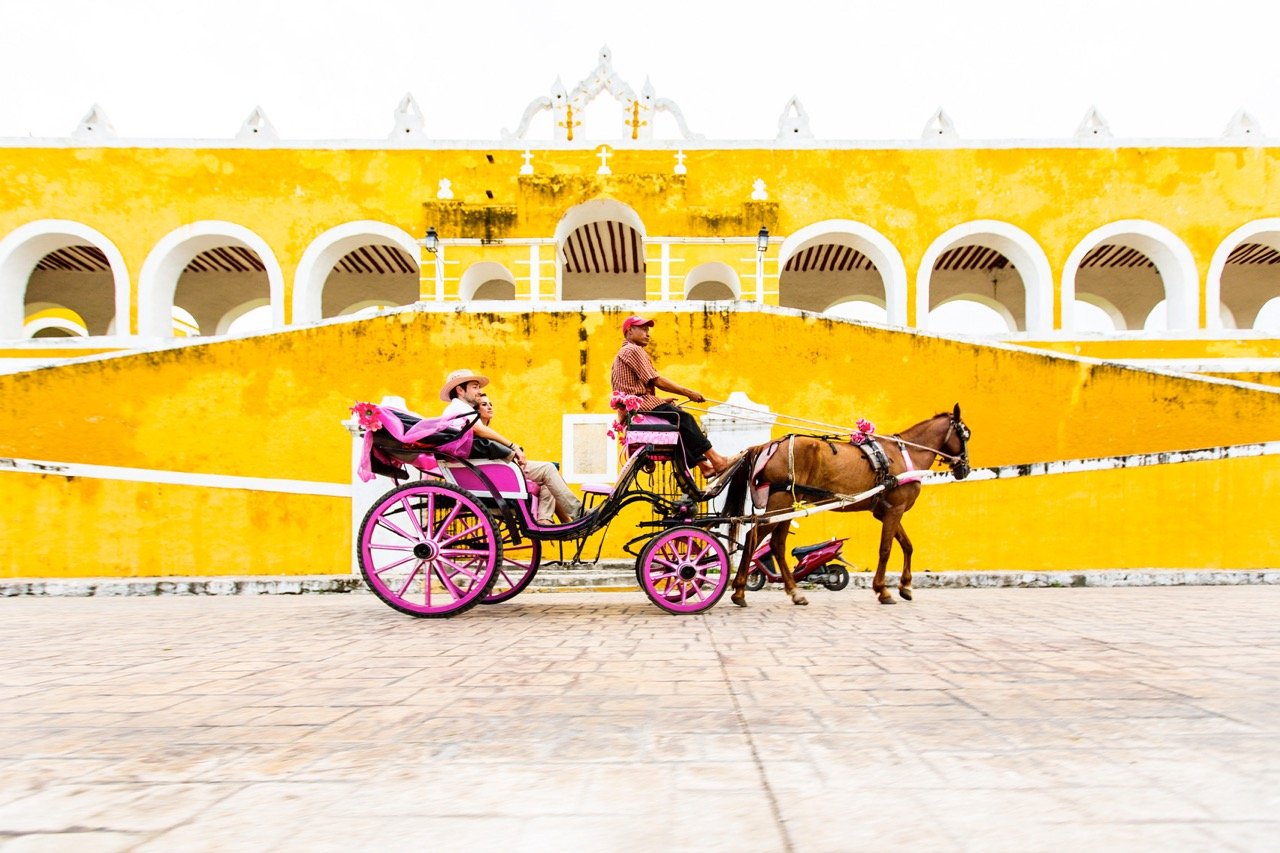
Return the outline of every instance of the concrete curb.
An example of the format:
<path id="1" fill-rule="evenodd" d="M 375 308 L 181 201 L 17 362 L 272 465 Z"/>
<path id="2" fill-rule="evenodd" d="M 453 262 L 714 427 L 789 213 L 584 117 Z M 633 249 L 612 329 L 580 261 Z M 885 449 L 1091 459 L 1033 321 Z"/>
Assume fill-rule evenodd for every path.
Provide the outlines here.
<path id="1" fill-rule="evenodd" d="M 215 596 L 240 595 L 279 595 L 368 593 L 362 578 L 345 575 L 307 575 L 303 576 L 240 576 L 36 579 L 0 579 L 0 597 L 138 597 L 168 595 Z M 1248 570 L 1138 569 L 1051 571 L 920 572 L 914 575 L 913 584 L 918 589 L 1196 586 L 1280 584 L 1280 568 Z M 552 567 L 541 570 L 527 592 L 588 591 L 618 591 L 638 589 L 632 564 L 617 562 L 571 569 Z M 858 572 L 851 575 L 850 588 L 869 589 L 872 576 L 870 572 Z M 897 586 L 896 574 L 888 579 L 890 586 Z"/>

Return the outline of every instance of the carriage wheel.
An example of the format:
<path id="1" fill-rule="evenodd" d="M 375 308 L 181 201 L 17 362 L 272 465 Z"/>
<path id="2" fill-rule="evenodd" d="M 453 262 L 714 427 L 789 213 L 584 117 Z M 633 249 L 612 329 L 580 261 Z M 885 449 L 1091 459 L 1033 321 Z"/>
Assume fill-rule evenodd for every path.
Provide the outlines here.
<path id="1" fill-rule="evenodd" d="M 720 599 L 729 583 L 729 558 L 727 549 L 717 536 L 698 527 L 682 526 L 673 528 L 655 537 L 643 548 L 638 562 L 641 587 L 657 606 L 672 613 L 696 613 L 708 609 Z"/>
<path id="2" fill-rule="evenodd" d="M 524 536 L 520 545 L 514 545 L 508 521 L 504 519 L 499 522 L 502 535 L 502 560 L 493 586 L 480 603 L 485 604 L 494 604 L 506 601 L 514 597 L 526 588 L 534 578 L 540 564 L 542 545 L 541 541 Z"/>
<path id="3" fill-rule="evenodd" d="M 826 573 L 822 584 L 828 589 L 832 591 L 839 591 L 845 589 L 848 585 L 850 581 L 850 576 L 848 571 L 844 567 L 836 566 L 829 569 Z"/>
<path id="4" fill-rule="evenodd" d="M 395 488 L 376 501 L 361 524 L 358 555 L 362 573 L 371 590 L 390 606 L 402 612 L 421 617 L 448 617 L 464 611 L 482 601 L 495 581 L 502 558 L 501 530 L 484 507 L 470 493 L 448 484 L 416 483 Z"/>
<path id="5" fill-rule="evenodd" d="M 758 569 L 754 569 L 748 573 L 746 581 L 746 588 L 751 591 L 760 591 L 765 585 L 767 580 L 764 572 Z"/>

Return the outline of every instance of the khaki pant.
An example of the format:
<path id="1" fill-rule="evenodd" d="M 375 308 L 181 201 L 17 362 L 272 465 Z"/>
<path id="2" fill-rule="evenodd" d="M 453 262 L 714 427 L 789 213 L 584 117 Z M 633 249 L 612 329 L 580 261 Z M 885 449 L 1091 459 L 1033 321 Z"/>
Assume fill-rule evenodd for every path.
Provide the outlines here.
<path id="1" fill-rule="evenodd" d="M 527 460 L 524 471 L 528 479 L 539 484 L 540 488 L 537 498 L 537 519 L 540 524 L 554 524 L 557 507 L 571 519 L 576 518 L 582 507 L 581 502 L 574 496 L 554 465 L 550 462 Z"/>

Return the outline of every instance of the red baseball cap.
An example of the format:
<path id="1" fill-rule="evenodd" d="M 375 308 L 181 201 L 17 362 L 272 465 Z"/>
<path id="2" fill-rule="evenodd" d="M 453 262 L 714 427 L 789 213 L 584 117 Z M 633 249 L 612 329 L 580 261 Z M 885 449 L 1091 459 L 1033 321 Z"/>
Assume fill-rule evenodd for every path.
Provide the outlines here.
<path id="1" fill-rule="evenodd" d="M 654 326 L 654 321 L 640 316 L 630 316 L 622 323 L 622 330 L 625 335 L 631 328 L 638 327 L 650 327 Z"/>

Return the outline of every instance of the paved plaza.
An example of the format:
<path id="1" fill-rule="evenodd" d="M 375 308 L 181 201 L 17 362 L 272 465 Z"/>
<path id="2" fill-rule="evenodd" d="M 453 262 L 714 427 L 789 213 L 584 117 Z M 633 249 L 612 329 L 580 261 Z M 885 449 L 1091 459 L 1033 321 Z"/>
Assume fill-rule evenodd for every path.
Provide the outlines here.
<path id="1" fill-rule="evenodd" d="M 531 593 L 445 621 L 402 617 L 370 595 L 4 599 L 0 609 L 0 849 L 26 850 L 631 850 L 834 851 L 861 850 L 1273 850 L 1280 846 L 1280 586 L 918 590 L 916 603 L 877 607 L 870 592 L 812 590 L 809 608 L 794 607 L 775 589 L 755 594 L 747 611 L 724 602 L 701 617 L 666 616 L 639 593 Z"/>

